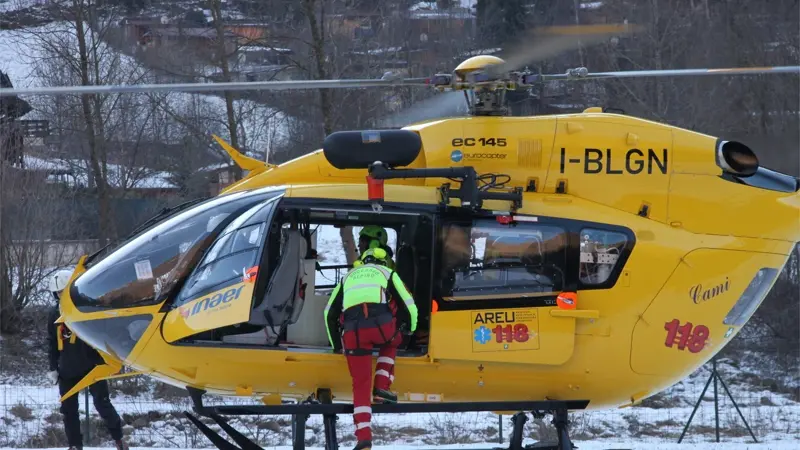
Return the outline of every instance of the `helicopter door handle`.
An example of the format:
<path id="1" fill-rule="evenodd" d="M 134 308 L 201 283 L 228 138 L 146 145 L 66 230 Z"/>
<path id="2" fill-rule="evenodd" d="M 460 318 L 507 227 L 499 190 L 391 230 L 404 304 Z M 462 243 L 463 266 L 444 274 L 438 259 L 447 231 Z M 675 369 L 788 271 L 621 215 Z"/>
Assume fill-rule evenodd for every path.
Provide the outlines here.
<path id="1" fill-rule="evenodd" d="M 553 317 L 565 317 L 579 319 L 596 319 L 600 317 L 600 312 L 597 310 L 571 310 L 555 309 L 551 309 L 549 314 Z"/>

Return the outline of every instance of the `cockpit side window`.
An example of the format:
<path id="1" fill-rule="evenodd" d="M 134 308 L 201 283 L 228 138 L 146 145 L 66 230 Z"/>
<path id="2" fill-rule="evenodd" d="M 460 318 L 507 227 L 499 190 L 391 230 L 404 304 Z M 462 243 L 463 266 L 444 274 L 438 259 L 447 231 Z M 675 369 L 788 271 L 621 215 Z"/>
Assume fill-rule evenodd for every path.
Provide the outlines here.
<path id="1" fill-rule="evenodd" d="M 465 300 L 498 298 L 510 295 L 537 295 L 558 294 L 564 287 L 568 242 L 566 230 L 557 226 L 523 222 L 505 225 L 492 220 L 477 220 L 472 222 L 446 224 L 442 233 L 442 270 L 440 277 L 444 300 Z"/>
<path id="2" fill-rule="evenodd" d="M 161 303 L 186 276 L 195 263 L 200 251 L 205 249 L 226 224 L 259 202 L 277 196 L 281 192 L 274 189 L 260 189 L 224 195 L 197 205 L 155 226 L 135 238 L 90 268 L 75 281 L 70 292 L 72 300 L 78 309 L 86 312 L 99 309 L 122 308 L 145 306 Z"/>
<path id="3" fill-rule="evenodd" d="M 233 221 L 221 232 L 219 237 L 210 248 L 186 282 L 172 306 L 177 307 L 207 293 L 218 290 L 243 281 L 246 273 L 255 277 L 257 272 L 261 253 L 266 239 L 265 235 L 268 230 L 267 221 L 276 203 L 273 198 L 251 208 Z"/>

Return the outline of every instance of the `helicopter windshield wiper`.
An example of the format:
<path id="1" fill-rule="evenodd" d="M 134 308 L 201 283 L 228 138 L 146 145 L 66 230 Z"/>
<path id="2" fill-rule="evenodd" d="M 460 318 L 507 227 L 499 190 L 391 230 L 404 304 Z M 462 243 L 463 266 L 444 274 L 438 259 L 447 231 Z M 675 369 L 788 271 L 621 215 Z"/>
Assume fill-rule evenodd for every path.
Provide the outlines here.
<path id="1" fill-rule="evenodd" d="M 159 213 L 149 219 L 135 229 L 128 235 L 126 239 L 130 239 L 131 238 L 148 228 L 155 223 L 164 218 L 174 213 L 187 208 L 191 206 L 207 199 L 207 197 L 200 197 L 171 207 L 162 209 Z"/>
<path id="2" fill-rule="evenodd" d="M 87 256 L 85 261 L 84 263 L 88 268 L 88 264 L 92 262 L 98 255 L 111 246 L 113 242 L 109 242 L 109 243 L 93 253 Z"/>

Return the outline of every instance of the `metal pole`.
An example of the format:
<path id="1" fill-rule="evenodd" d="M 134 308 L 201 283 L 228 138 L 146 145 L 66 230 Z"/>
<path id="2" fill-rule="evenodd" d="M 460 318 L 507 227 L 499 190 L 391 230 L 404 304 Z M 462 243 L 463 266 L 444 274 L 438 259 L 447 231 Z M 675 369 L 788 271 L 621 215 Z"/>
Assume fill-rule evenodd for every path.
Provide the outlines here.
<path id="1" fill-rule="evenodd" d="M 699 405 L 703 398 L 714 376 L 714 372 L 713 371 L 707 382 L 700 396 L 697 401 L 691 414 L 679 438 L 678 443 L 681 443 L 684 436 L 699 406 Z"/>
<path id="2" fill-rule="evenodd" d="M 734 406 L 749 432 L 755 443 L 759 443 L 758 442 L 751 428 L 744 417 L 728 388 L 721 377 L 718 374 L 717 377 L 722 385 L 725 391 L 731 400 Z"/>
<path id="3" fill-rule="evenodd" d="M 499 438 L 498 443 L 502 444 L 503 442 L 503 416 L 501 413 L 499 416 Z"/>
<path id="4" fill-rule="evenodd" d="M 715 426 L 716 442 L 720 442 L 719 437 L 719 418 L 718 397 L 717 380 L 716 361 L 715 357 L 712 361 L 712 377 L 714 381 L 714 397 L 715 419 Z"/>
<path id="5" fill-rule="evenodd" d="M 86 443 L 89 444 L 91 439 L 90 423 L 89 416 L 89 388 L 84 389 L 85 407 L 85 419 L 84 426 L 86 433 Z"/>
<path id="6" fill-rule="evenodd" d="M 579 17 L 579 13 L 580 5 L 579 0 L 574 0 L 573 4 L 574 8 L 574 14 L 575 22 L 576 26 L 580 25 Z M 579 41 L 578 49 L 581 66 L 584 66 L 584 60 L 582 46 Z"/>

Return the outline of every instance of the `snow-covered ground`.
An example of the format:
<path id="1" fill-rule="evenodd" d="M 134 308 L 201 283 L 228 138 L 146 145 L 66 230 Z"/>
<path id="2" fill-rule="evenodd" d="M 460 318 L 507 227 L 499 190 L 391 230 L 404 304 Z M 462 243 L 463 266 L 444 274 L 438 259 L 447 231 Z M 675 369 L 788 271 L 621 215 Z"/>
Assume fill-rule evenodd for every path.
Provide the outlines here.
<path id="1" fill-rule="evenodd" d="M 0 0 L 0 12 L 14 11 L 27 8 L 34 6 L 45 5 L 50 1 L 48 0 Z"/>
<path id="2" fill-rule="evenodd" d="M 571 436 L 578 441 L 597 440 L 612 448 L 628 448 L 633 441 L 652 449 L 652 445 L 677 441 L 708 378 L 708 368 L 704 368 L 666 391 L 652 407 L 638 407 L 572 414 Z M 125 428 L 131 444 L 143 446 L 192 448 L 212 445 L 182 415 L 182 411 L 191 411 L 191 403 L 180 391 L 152 385 L 147 379 L 139 379 L 138 386 L 120 381 L 112 382 L 113 402 L 127 424 Z M 495 413 L 472 413 L 374 415 L 373 425 L 377 443 L 418 446 L 449 444 L 498 443 L 500 418 Z M 742 382 L 737 373 L 744 369 L 720 362 L 719 369 L 759 442 L 769 442 L 773 447 L 723 447 L 728 448 L 793 448 L 784 444 L 790 442 L 800 445 L 800 404 L 786 395 L 776 393 L 759 386 Z M 23 385 L 14 382 L 0 386 L 0 445 L 25 445 L 32 437 L 60 427 L 57 387 L 40 383 Z M 290 445 L 290 416 L 252 416 L 230 419 L 236 428 L 265 446 Z M 721 441 L 749 444 L 753 441 L 720 385 L 719 394 Z M 684 439 L 688 443 L 704 443 L 714 439 L 714 418 L 713 388 L 709 388 Z M 542 421 L 530 420 L 526 425 L 526 443 L 547 437 L 552 429 L 549 416 Z M 321 417 L 311 416 L 305 436 L 309 444 L 319 443 L 324 438 Z M 339 437 L 345 444 L 352 440 L 353 425 L 350 416 L 341 415 L 337 424 Z M 254 404 L 256 399 L 239 398 L 213 399 L 210 403 Z M 512 426 L 510 416 L 502 416 L 504 441 L 508 439 Z M 90 404 L 90 412 L 96 425 L 101 422 Z M 82 413 L 85 399 L 80 397 Z"/>
<path id="3" fill-rule="evenodd" d="M 578 441 L 573 442 L 578 450 L 607 450 L 612 449 L 619 450 L 623 449 L 672 450 L 794 450 L 798 449 L 798 442 L 745 444 L 737 443 L 714 442 L 692 443 L 643 443 L 639 441 L 625 441 L 591 442 Z M 426 449 L 434 449 L 438 450 L 507 448 L 507 443 L 503 445 L 488 442 L 476 444 L 434 445 L 424 447 Z M 373 449 L 412 450 L 421 450 L 423 447 L 392 444 L 388 445 L 374 445 Z M 292 446 L 266 446 L 264 450 L 292 450 Z M 174 450 L 173 448 L 131 447 L 131 450 Z M 84 450 L 114 450 L 114 447 L 84 447 Z M 324 450 L 324 447 L 316 446 L 307 446 L 306 450 Z M 191 450 L 216 450 L 216 447 L 199 447 Z M 64 448 L 37 449 L 34 450 L 62 450 Z M 350 448 L 349 446 L 339 445 L 342 450 Z M 0 447 L 0 450 L 10 450 L 11 448 Z M 33 450 L 35 449 L 20 449 L 16 448 L 13 450 Z"/>

